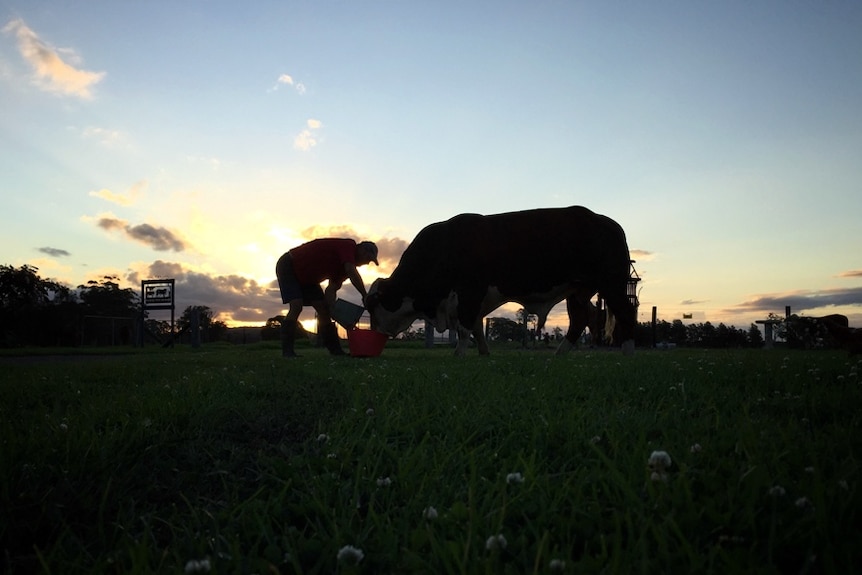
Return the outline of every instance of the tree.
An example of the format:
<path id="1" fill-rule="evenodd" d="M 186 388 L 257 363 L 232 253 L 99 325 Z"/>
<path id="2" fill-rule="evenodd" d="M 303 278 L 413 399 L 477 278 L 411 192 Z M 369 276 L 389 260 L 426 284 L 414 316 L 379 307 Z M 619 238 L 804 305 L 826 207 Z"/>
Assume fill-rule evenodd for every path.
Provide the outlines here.
<path id="1" fill-rule="evenodd" d="M 87 314 L 116 317 L 135 317 L 140 311 L 139 295 L 131 288 L 120 288 L 118 282 L 119 278 L 112 276 L 103 276 L 101 281 L 91 280 L 85 285 L 78 285 L 79 296 Z"/>
<path id="2" fill-rule="evenodd" d="M 5 346 L 32 345 L 72 345 L 76 344 L 77 324 L 77 301 L 75 295 L 68 287 L 53 280 L 45 280 L 38 275 L 38 268 L 27 265 L 16 268 L 3 264 L 0 268 L 0 324 L 2 331 L 0 338 L 0 345 Z"/>
<path id="3" fill-rule="evenodd" d="M 764 341 L 763 336 L 760 330 L 756 324 L 752 323 L 750 326 L 748 333 L 748 343 L 750 347 L 758 348 L 764 346 Z"/>
<path id="4" fill-rule="evenodd" d="M 0 309 L 11 309 L 30 308 L 51 303 L 56 295 L 60 300 L 69 297 L 69 289 L 56 282 L 42 279 L 38 274 L 38 268 L 28 265 L 24 265 L 17 269 L 6 265 L 0 265 Z"/>
<path id="5" fill-rule="evenodd" d="M 792 348 L 807 349 L 820 349 L 828 347 L 832 339 L 825 327 L 817 318 L 800 316 L 794 314 L 784 320 L 782 332 L 788 346 Z"/>
<path id="6" fill-rule="evenodd" d="M 678 345 L 684 345 L 686 342 L 686 334 L 687 332 L 685 324 L 679 319 L 674 319 L 671 325 L 669 333 L 669 341 L 677 344 Z"/>
<path id="7" fill-rule="evenodd" d="M 279 315 L 267 319 L 263 328 L 261 328 L 261 340 L 266 341 L 276 341 L 280 340 L 281 334 L 281 326 L 285 319 L 286 315 Z"/>
<path id="8" fill-rule="evenodd" d="M 99 280 L 89 280 L 87 284 L 78 286 L 78 293 L 81 303 L 80 309 L 81 323 L 81 343 L 93 345 L 105 345 L 128 344 L 133 343 L 136 321 L 140 316 L 141 311 L 138 293 L 130 288 L 119 288 L 119 278 L 112 276 L 104 276 Z"/>
<path id="9" fill-rule="evenodd" d="M 197 313 L 199 322 L 198 327 L 202 334 L 202 341 L 217 341 L 223 337 L 227 331 L 227 327 L 225 323 L 214 319 L 215 315 L 212 309 L 207 306 L 197 305 L 192 306 L 188 306 L 177 321 L 178 327 L 181 332 L 191 328 L 193 314 Z"/>
<path id="10" fill-rule="evenodd" d="M 488 333 L 489 339 L 500 341 L 523 341 L 525 332 L 523 324 L 516 322 L 511 319 L 503 317 L 490 318 Z"/>

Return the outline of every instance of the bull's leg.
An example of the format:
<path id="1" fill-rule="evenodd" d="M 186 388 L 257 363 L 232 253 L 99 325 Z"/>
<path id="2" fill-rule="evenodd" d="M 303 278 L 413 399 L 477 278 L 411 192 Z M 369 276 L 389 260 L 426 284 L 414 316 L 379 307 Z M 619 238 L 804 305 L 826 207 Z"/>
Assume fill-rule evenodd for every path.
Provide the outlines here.
<path id="1" fill-rule="evenodd" d="M 489 355 L 489 349 L 483 328 L 483 319 L 481 317 L 477 319 L 472 331 L 474 338 L 476 339 L 478 351 L 480 355 Z"/>
<path id="2" fill-rule="evenodd" d="M 458 339 L 455 351 L 455 356 L 466 356 L 469 343 L 470 331 L 465 328 L 459 324 L 457 329 L 457 333 Z"/>
<path id="3" fill-rule="evenodd" d="M 570 323 L 569 328 L 564 338 L 559 345 L 555 353 L 561 355 L 566 353 L 575 347 L 578 339 L 588 324 L 589 316 L 589 298 L 583 299 L 576 296 L 571 296 L 566 299 L 567 307 L 567 311 Z"/>

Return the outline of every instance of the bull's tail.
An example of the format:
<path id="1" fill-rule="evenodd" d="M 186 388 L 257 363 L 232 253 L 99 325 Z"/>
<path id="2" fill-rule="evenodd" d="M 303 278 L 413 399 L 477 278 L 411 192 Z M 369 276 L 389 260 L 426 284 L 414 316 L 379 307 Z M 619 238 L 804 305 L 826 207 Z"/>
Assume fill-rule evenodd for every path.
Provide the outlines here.
<path id="1" fill-rule="evenodd" d="M 606 307 L 606 320 L 604 330 L 604 339 L 606 344 L 610 345 L 613 341 L 613 335 L 614 329 L 616 325 L 616 319 L 614 315 L 610 309 Z"/>

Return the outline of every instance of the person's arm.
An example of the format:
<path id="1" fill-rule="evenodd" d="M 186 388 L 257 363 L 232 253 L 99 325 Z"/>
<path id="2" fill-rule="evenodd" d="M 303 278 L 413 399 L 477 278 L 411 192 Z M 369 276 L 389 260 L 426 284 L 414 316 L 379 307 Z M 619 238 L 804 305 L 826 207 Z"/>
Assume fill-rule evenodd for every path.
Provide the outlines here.
<path id="1" fill-rule="evenodd" d="M 329 280 L 328 284 L 324 291 L 324 298 L 327 305 L 331 310 L 334 305 L 337 298 L 337 294 L 338 290 L 342 287 L 343 281 L 337 281 Z"/>
<path id="2" fill-rule="evenodd" d="M 362 278 L 354 264 L 350 263 L 345 263 L 344 266 L 347 277 L 360 294 L 362 298 L 363 305 L 364 305 L 367 294 Z"/>

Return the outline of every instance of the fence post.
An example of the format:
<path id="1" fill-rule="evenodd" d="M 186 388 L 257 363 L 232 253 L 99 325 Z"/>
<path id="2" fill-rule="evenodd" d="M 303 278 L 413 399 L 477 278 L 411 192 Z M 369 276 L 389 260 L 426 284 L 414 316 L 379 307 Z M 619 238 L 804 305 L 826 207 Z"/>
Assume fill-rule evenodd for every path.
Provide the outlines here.
<path id="1" fill-rule="evenodd" d="M 434 342 L 434 328 L 430 321 L 426 320 L 424 327 L 425 343 L 425 347 L 429 349 L 433 348 Z"/>
<path id="2" fill-rule="evenodd" d="M 196 307 L 192 309 L 191 316 L 191 343 L 193 348 L 199 348 L 201 344 L 200 323 L 200 310 Z"/>
<path id="3" fill-rule="evenodd" d="M 657 344 L 656 338 L 657 326 L 657 307 L 652 305 L 652 316 L 651 320 L 652 334 L 652 347 L 655 348 Z"/>

